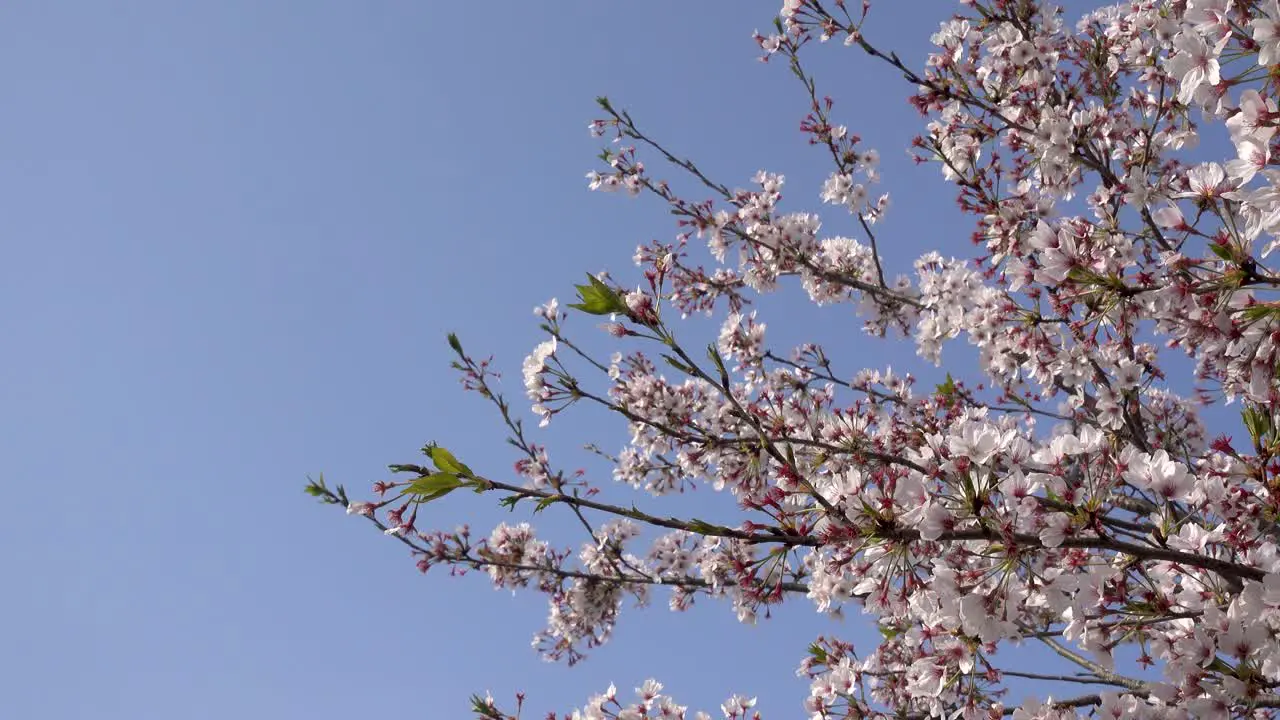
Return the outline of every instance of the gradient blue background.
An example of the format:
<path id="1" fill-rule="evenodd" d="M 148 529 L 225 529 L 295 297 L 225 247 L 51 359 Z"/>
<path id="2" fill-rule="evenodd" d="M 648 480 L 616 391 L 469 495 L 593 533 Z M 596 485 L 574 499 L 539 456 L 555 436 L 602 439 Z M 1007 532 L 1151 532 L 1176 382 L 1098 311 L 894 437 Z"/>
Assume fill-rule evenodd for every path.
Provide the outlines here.
<path id="1" fill-rule="evenodd" d="M 796 129 L 806 110 L 801 90 L 781 64 L 760 65 L 750 32 L 769 29 L 778 1 L 530 3 L 376 2 L 42 2 L 8 2 L 0 28 L 0 230 L 0 333 L 6 349 L 0 384 L 0 467 L 6 492 L 0 527 L 0 716 L 20 718 L 463 717 L 471 691 L 529 692 L 530 718 L 579 704 L 612 681 L 628 691 L 653 674 L 689 705 L 714 710 L 730 692 L 758 693 L 767 716 L 796 716 L 807 684 L 792 673 L 818 632 L 837 632 L 869 650 L 871 637 L 856 611 L 840 626 L 816 617 L 806 600 L 753 629 L 738 625 L 727 604 L 702 603 L 688 614 L 670 614 L 661 595 L 650 610 L 625 616 L 614 642 L 574 669 L 539 661 L 527 642 L 546 617 L 542 598 L 492 592 L 484 579 L 418 574 L 401 546 L 300 492 L 307 473 L 321 472 L 362 498 L 389 462 L 411 462 L 420 444 L 434 438 L 493 477 L 507 474 L 512 460 L 490 409 L 457 386 L 444 336 L 456 329 L 470 351 L 495 355 L 519 401 L 519 362 L 539 338 L 531 308 L 555 295 L 567 302 L 583 272 L 607 269 L 634 281 L 630 258 L 635 243 L 674 235 L 670 217 L 654 202 L 588 194 L 583 177 L 601 144 L 585 131 L 599 93 L 632 110 L 639 123 L 731 186 L 745 186 L 760 167 L 787 174 L 790 209 L 814 209 L 827 165 Z M 895 205 L 881 233 L 891 274 L 927 248 L 968 255 L 971 246 L 936 167 L 913 167 L 903 149 L 923 124 L 905 102 L 910 86 L 856 51 L 833 46 L 813 53 L 822 91 L 837 97 L 836 116 L 880 150 Z M 911 346 L 866 340 L 848 308 L 813 309 L 794 288 L 766 319 L 779 345 L 818 335 L 840 350 L 848 374 L 864 366 L 920 368 Z M 868 37 L 917 64 L 952 2 L 879 2 Z M 626 439 L 621 423 L 600 427 L 590 413 L 558 422 L 544 435 L 567 468 L 590 463 L 574 448 L 586 439 L 616 451 Z M 499 515 L 488 498 L 468 496 L 434 506 L 418 524 L 447 527 L 468 520 L 485 533 Z M 728 499 L 701 492 L 692 502 L 702 515 L 728 512 Z M 548 513 L 551 536 L 580 541 L 575 527 Z M 854 232 L 848 221 L 828 212 L 832 231 Z M 947 356 L 962 367 L 973 355 L 960 348 Z"/>

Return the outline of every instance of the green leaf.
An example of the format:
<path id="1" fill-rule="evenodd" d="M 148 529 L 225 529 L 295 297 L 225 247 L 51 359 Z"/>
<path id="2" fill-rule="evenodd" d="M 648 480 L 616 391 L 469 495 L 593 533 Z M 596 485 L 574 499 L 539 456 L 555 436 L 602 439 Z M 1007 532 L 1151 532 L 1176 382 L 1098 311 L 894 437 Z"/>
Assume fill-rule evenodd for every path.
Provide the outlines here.
<path id="1" fill-rule="evenodd" d="M 671 355 L 663 354 L 662 357 L 667 363 L 684 374 L 692 375 L 696 374 L 693 369 Z"/>
<path id="2" fill-rule="evenodd" d="M 1264 438 L 1268 436 L 1272 430 L 1270 413 L 1261 410 L 1255 407 L 1246 407 L 1242 413 L 1242 420 L 1256 445 L 1261 445 Z"/>
<path id="3" fill-rule="evenodd" d="M 489 700 L 478 695 L 472 695 L 470 699 L 472 707 L 472 712 L 475 713 L 477 720 L 503 720 L 505 717 Z"/>
<path id="4" fill-rule="evenodd" d="M 1244 308 L 1241 312 L 1244 318 L 1248 321 L 1255 322 L 1273 316 L 1280 316 L 1280 307 L 1269 304 L 1260 304 Z"/>
<path id="5" fill-rule="evenodd" d="M 823 648 L 816 643 L 812 643 L 808 649 L 810 654 L 818 664 L 826 664 L 827 660 L 827 653 Z"/>
<path id="6" fill-rule="evenodd" d="M 322 503 L 329 504 L 333 504 L 340 501 L 335 499 L 325 484 L 323 473 L 319 473 L 318 480 L 313 480 L 308 476 L 308 485 L 304 488 L 304 492 L 311 496 L 319 499 Z M 345 495 L 340 485 L 339 487 L 339 493 Z"/>
<path id="7" fill-rule="evenodd" d="M 1101 284 L 1102 279 L 1099 275 L 1084 268 L 1078 267 L 1072 267 L 1067 274 L 1067 278 L 1075 282 L 1088 285 Z"/>
<path id="8" fill-rule="evenodd" d="M 688 529 L 698 534 L 705 535 L 718 535 L 727 533 L 730 529 L 712 524 L 696 518 L 694 518 L 686 522 Z"/>
<path id="9" fill-rule="evenodd" d="M 1229 246 L 1215 243 L 1210 243 L 1209 248 L 1212 253 L 1224 261 L 1232 261 L 1234 257 L 1232 250 Z"/>
<path id="10" fill-rule="evenodd" d="M 1161 614 L 1154 603 L 1146 601 L 1136 601 L 1123 604 L 1123 610 L 1130 614 L 1149 617 L 1155 617 Z"/>
<path id="11" fill-rule="evenodd" d="M 939 395 L 946 399 L 950 399 L 956 394 L 958 387 L 950 373 L 947 373 L 945 382 L 936 386 L 936 390 Z"/>
<path id="12" fill-rule="evenodd" d="M 430 471 L 418 465 L 412 464 L 393 464 L 388 466 L 391 473 L 404 473 L 409 472 L 421 475 L 429 474 Z"/>
<path id="13" fill-rule="evenodd" d="M 463 477 L 470 477 L 474 475 L 469 467 L 457 460 L 455 456 L 447 450 L 438 446 L 433 446 L 430 450 L 430 456 L 437 469 L 444 473 L 449 473 Z"/>
<path id="14" fill-rule="evenodd" d="M 708 345 L 707 350 L 707 355 L 722 376 L 727 374 L 725 363 L 714 343 Z"/>
<path id="15" fill-rule="evenodd" d="M 456 475 L 449 473 L 438 473 L 422 477 L 414 481 L 403 490 L 404 494 L 413 496 L 420 502 L 427 502 L 440 498 L 464 484 Z"/>
<path id="16" fill-rule="evenodd" d="M 458 338 L 455 333 L 449 333 L 447 337 L 449 345 L 458 355 L 464 354 Z"/>
<path id="17" fill-rule="evenodd" d="M 534 509 L 535 514 L 543 510 L 559 501 L 559 497 L 547 497 L 540 500 L 536 505 Z"/>
<path id="18" fill-rule="evenodd" d="M 881 635 L 887 640 L 891 640 L 899 635 L 903 632 L 901 628 L 896 628 L 884 625 L 879 625 L 878 629 Z"/>
<path id="19" fill-rule="evenodd" d="M 605 315 L 615 313 L 627 313 L 626 305 L 622 298 L 607 285 L 588 273 L 589 285 L 575 285 L 581 302 L 568 306 L 593 315 Z"/>

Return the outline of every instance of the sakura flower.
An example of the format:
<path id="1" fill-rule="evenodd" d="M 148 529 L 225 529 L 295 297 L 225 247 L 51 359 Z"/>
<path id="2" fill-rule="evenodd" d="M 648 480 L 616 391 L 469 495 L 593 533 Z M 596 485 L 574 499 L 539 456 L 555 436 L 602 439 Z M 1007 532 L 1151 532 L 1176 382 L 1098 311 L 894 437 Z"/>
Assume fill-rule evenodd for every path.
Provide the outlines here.
<path id="1" fill-rule="evenodd" d="M 534 309 L 534 314 L 539 317 L 550 322 L 556 322 L 559 318 L 559 307 L 557 299 L 553 298 L 550 301 Z"/>
<path id="2" fill-rule="evenodd" d="M 1235 139 L 1238 158 L 1227 162 L 1225 166 L 1226 173 L 1232 184 L 1237 186 L 1246 184 L 1259 172 L 1268 166 L 1270 157 L 1268 144 L 1248 136 Z"/>
<path id="3" fill-rule="evenodd" d="M 1125 479 L 1144 489 L 1152 491 L 1168 500 L 1175 501 L 1183 500 L 1190 490 L 1194 479 L 1183 464 L 1172 459 L 1166 450 L 1160 448 L 1154 454 L 1136 457 L 1124 474 Z"/>
<path id="4" fill-rule="evenodd" d="M 949 440 L 949 448 L 954 455 L 965 457 L 978 465 L 986 465 L 1003 445 L 1003 438 L 1001 433 L 991 425 L 975 422 L 965 424 L 960 434 L 951 436 Z"/>
<path id="5" fill-rule="evenodd" d="M 1178 229 L 1184 227 L 1186 223 L 1185 219 L 1180 209 L 1175 205 L 1169 204 L 1151 212 L 1154 220 L 1161 227 L 1167 229 Z"/>
<path id="6" fill-rule="evenodd" d="M 1248 658 L 1267 643 L 1271 637 L 1267 627 L 1255 618 L 1230 621 L 1227 632 L 1220 637 L 1218 643 L 1221 651 L 1242 660 Z"/>
<path id="7" fill-rule="evenodd" d="M 1264 98 L 1256 88 L 1248 88 L 1241 93 L 1238 110 L 1230 117 L 1225 122 L 1233 140 L 1248 137 L 1266 145 L 1276 132 L 1275 118 L 1277 107 L 1275 101 L 1269 98 Z"/>
<path id="8" fill-rule="evenodd" d="M 1226 43 L 1225 38 L 1214 45 L 1209 45 L 1201 35 L 1193 31 L 1183 31 L 1174 38 L 1173 44 L 1176 52 L 1167 63 L 1167 70 L 1180 84 L 1178 99 L 1189 105 L 1202 85 L 1216 86 L 1221 81 L 1218 57 Z"/>
<path id="9" fill-rule="evenodd" d="M 1219 196 L 1228 189 L 1226 182 L 1227 176 L 1222 166 L 1216 163 L 1202 163 L 1188 171 L 1186 176 L 1189 187 L 1189 191 L 1176 194 L 1174 197 L 1204 199 L 1213 199 Z"/>
<path id="10" fill-rule="evenodd" d="M 1280 0 L 1271 0 L 1262 4 L 1264 15 L 1250 22 L 1249 26 L 1252 31 L 1252 39 L 1259 44 L 1258 64 L 1262 66 L 1270 66 L 1280 62 Z"/>
<path id="11" fill-rule="evenodd" d="M 1138 386 L 1142 376 L 1142 367 L 1138 364 L 1126 358 L 1121 360 L 1117 363 L 1114 378 L 1115 385 L 1124 390 L 1132 389 Z"/>
<path id="12" fill-rule="evenodd" d="M 1231 30 L 1231 20 L 1229 13 L 1233 0 L 1193 0 L 1189 5 L 1183 17 L 1184 22 L 1191 24 L 1194 31 L 1206 37 L 1216 43 L 1224 40 Z"/>
<path id="13" fill-rule="evenodd" d="M 1107 720 L 1125 720 L 1139 716 L 1139 699 L 1130 694 L 1123 694 L 1113 691 L 1100 692 L 1101 702 L 1098 709 L 1098 717 Z"/>
<path id="14" fill-rule="evenodd" d="M 721 708 L 726 718 L 745 718 L 747 711 L 756 705 L 757 699 L 753 697 L 749 698 L 739 695 L 733 695 L 722 704 Z"/>
<path id="15" fill-rule="evenodd" d="M 938 697 L 942 692 L 950 676 L 946 667 L 933 658 L 925 657 L 913 662 L 907 673 L 907 688 L 911 695 L 919 697 Z"/>
<path id="16" fill-rule="evenodd" d="M 1045 547 L 1057 547 L 1061 545 L 1072 522 L 1071 516 L 1061 512 L 1049 514 L 1045 519 L 1045 526 L 1040 532 L 1039 536 L 1042 543 Z"/>
<path id="17" fill-rule="evenodd" d="M 551 411 L 542 403 L 551 398 L 551 389 L 542 375 L 547 371 L 549 359 L 554 356 L 557 349 L 557 342 L 554 337 L 539 344 L 534 350 L 524 361 L 522 368 L 524 382 L 527 396 L 536 403 L 533 407 L 535 413 L 540 415 L 542 419 L 540 424 L 544 426 L 550 421 Z"/>
<path id="18" fill-rule="evenodd" d="M 933 502 L 926 506 L 919 523 L 919 531 L 922 539 L 931 541 L 939 539 L 943 534 L 953 526 L 954 521 L 951 513 L 939 503 Z"/>

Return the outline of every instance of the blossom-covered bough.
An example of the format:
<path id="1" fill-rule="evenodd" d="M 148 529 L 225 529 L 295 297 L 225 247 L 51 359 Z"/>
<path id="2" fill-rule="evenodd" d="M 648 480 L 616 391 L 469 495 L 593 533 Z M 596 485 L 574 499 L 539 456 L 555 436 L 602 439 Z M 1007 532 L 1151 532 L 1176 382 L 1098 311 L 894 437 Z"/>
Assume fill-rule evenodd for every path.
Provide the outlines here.
<path id="1" fill-rule="evenodd" d="M 614 504 L 591 477 L 557 470 L 496 386 L 494 370 L 450 338 L 465 385 L 496 406 L 521 458 L 512 479 L 469 467 L 439 446 L 427 446 L 428 464 L 391 466 L 407 479 L 379 482 L 367 503 L 317 482 L 309 492 L 361 515 L 412 548 L 419 565 L 483 570 L 499 588 L 528 588 L 550 597 L 550 620 L 536 642 L 543 653 L 572 662 L 608 638 L 624 605 L 663 591 L 678 610 L 702 596 L 726 597 L 744 622 L 780 602 L 808 602 L 825 614 L 857 605 L 877 623 L 884 641 L 871 649 L 821 637 L 800 664 L 813 685 L 803 707 L 810 717 L 1216 718 L 1280 716 L 1280 293 L 1280 274 L 1266 263 L 1280 239 L 1280 171 L 1269 162 L 1280 122 L 1280 7 L 1275 0 L 1133 0 L 1090 12 L 1077 22 L 1034 0 L 969 1 L 931 38 L 937 50 L 916 70 L 874 43 L 874 12 L 836 0 L 786 0 L 772 34 L 755 37 L 768 58 L 788 64 L 810 100 L 802 129 L 831 162 L 831 176 L 813 195 L 856 218 L 859 239 L 826 235 L 818 214 L 781 207 L 782 177 L 761 171 L 750 190 L 732 190 L 663 146 L 605 98 L 591 131 L 613 140 L 590 187 L 656 197 L 679 219 L 675 240 L 637 249 L 643 283 L 627 289 L 605 274 L 588 278 L 569 314 L 554 301 L 538 310 L 547 338 L 524 363 L 524 384 L 543 425 L 576 405 L 597 405 L 624 417 L 630 435 L 612 462 L 613 481 L 662 495 L 702 485 L 731 496 L 741 521 L 727 525 L 647 513 L 629 502 Z M 956 185 L 960 207 L 974 219 L 973 246 L 958 237 L 919 258 L 911 275 L 893 275 L 876 246 L 889 196 L 876 194 L 878 155 L 841 124 L 801 59 L 827 40 L 907 78 L 927 126 L 910 150 Z M 816 305 L 850 304 L 871 336 L 910 338 L 922 358 L 938 363 L 946 341 L 962 337 L 978 349 L 983 385 L 949 381 L 922 391 L 910 376 L 843 366 L 818 344 L 772 349 L 752 299 L 781 290 L 806 293 Z M 590 537 L 576 552 L 540 541 L 529 524 L 501 525 L 481 539 L 467 529 L 427 531 L 415 526 L 418 507 L 460 488 L 500 496 L 502 504 L 563 513 Z M 574 718 L 679 718 L 687 712 L 650 680 L 632 698 L 611 689 L 572 714 Z M 1043 644 L 1073 669 L 1060 675 L 1021 672 L 1001 658 L 1012 643 Z M 570 314 L 604 315 L 616 354 L 597 358 L 570 335 Z M 724 321 L 717 343 L 696 350 L 679 339 L 680 317 L 702 313 Z M 1206 429 L 1197 407 L 1232 402 L 1243 428 Z M 641 160 L 659 161 L 698 184 L 700 197 L 686 200 Z M 1036 682 L 1042 698 L 1017 705 L 1001 692 L 1010 677 Z M 753 700 L 734 696 L 719 710 L 728 718 L 751 718 Z M 480 718 L 514 718 L 488 698 L 474 699 Z M 1193 375 L 1167 369 L 1180 351 L 1194 360 Z M 1215 141 L 1235 157 L 1205 157 Z"/>

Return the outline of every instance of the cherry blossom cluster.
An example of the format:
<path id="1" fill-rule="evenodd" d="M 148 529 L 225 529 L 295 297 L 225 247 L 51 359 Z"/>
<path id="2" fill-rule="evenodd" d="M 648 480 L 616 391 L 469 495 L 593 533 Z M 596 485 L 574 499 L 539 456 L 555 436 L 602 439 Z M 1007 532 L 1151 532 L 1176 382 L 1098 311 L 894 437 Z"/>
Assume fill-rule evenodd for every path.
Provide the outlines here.
<path id="1" fill-rule="evenodd" d="M 824 636 L 809 646 L 798 671 L 812 682 L 803 709 L 811 718 L 1213 718 L 1280 717 L 1280 275 L 1266 263 L 1280 241 L 1280 169 L 1271 167 L 1280 119 L 1280 3 L 1275 0 L 1127 0 L 1074 18 L 1039 0 L 964 0 L 930 38 L 935 50 L 919 69 L 874 43 L 876 12 L 867 1 L 785 0 L 772 33 L 754 35 L 765 60 L 785 62 L 800 82 L 803 136 L 832 168 L 806 209 L 784 204 L 785 177 L 761 170 L 744 190 L 724 185 L 653 138 L 604 97 L 590 132 L 610 141 L 589 187 L 654 199 L 676 219 L 675 237 L 636 248 L 636 285 L 593 274 L 564 309 L 554 300 L 534 311 L 546 336 L 522 365 L 525 395 L 541 425 L 582 405 L 608 410 L 626 425 L 618 450 L 591 448 L 610 467 L 605 479 L 559 469 L 523 427 L 528 410 L 507 403 L 491 365 L 451 339 L 465 387 L 493 403 L 519 456 L 512 481 L 471 469 L 434 444 L 423 449 L 431 466 L 401 465 L 362 503 L 315 483 L 311 493 L 366 517 L 411 549 L 420 569 L 483 570 L 496 587 L 544 593 L 551 612 L 534 645 L 550 657 L 576 662 L 609 637 L 628 603 L 643 607 L 664 587 L 672 610 L 687 610 L 699 596 L 724 600 L 742 622 L 756 622 L 782 602 L 808 602 L 820 614 L 858 608 L 884 639 L 869 649 Z M 877 235 L 893 229 L 877 153 L 835 117 L 838 105 L 806 70 L 810 52 L 834 39 L 832 48 L 902 76 L 923 128 L 908 151 L 951 183 L 973 231 L 922 251 L 911 267 L 887 273 Z M 818 341 L 787 349 L 771 345 L 760 297 L 795 286 L 830 326 L 856 318 L 872 342 L 910 342 L 921 360 L 937 365 L 957 340 L 973 346 L 980 360 L 972 375 L 924 385 L 908 371 L 842 366 Z M 528 523 L 504 524 L 474 543 L 467 529 L 427 532 L 416 527 L 417 509 L 460 487 L 498 496 L 503 505 L 559 514 L 586 535 L 577 550 L 542 541 Z M 567 718 L 683 718 L 685 713 L 650 680 L 627 705 L 612 688 Z M 633 494 L 675 495 L 700 486 L 725 497 L 718 521 L 645 512 Z M 1029 672 L 1008 658 L 1017 644 L 1040 644 L 1063 666 Z M 713 342 L 691 346 L 682 320 L 697 313 L 719 320 Z M 855 218 L 858 238 L 824 233 L 824 205 Z M 1201 412 L 1208 403 L 1228 408 L 1241 422 L 1210 430 Z M 569 334 L 582 314 L 601 317 L 603 332 L 586 341 Z M 1041 697 L 1021 703 L 1007 692 L 1011 679 L 1037 682 Z M 721 708 L 725 718 L 748 718 L 754 703 L 736 695 Z M 670 180 L 654 176 L 645 158 L 677 174 Z M 508 717 L 482 702 L 480 717 Z"/>

